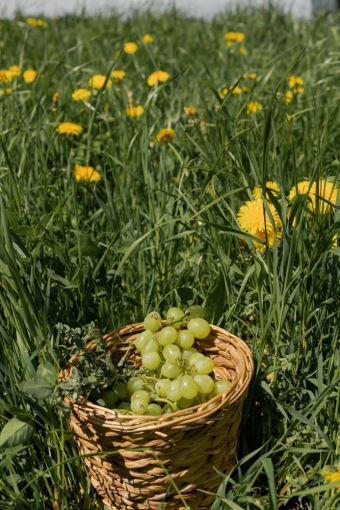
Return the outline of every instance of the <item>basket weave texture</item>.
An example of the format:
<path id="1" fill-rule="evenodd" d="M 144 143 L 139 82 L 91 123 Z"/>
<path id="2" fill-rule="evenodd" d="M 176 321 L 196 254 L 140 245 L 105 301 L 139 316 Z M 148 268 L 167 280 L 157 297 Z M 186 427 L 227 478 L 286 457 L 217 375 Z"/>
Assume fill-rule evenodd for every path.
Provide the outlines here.
<path id="1" fill-rule="evenodd" d="M 214 499 L 216 491 L 222 480 L 213 467 L 224 473 L 229 473 L 234 465 L 242 415 L 242 407 L 253 371 L 253 360 L 249 349 L 243 341 L 219 327 L 211 326 L 211 333 L 206 339 L 196 341 L 195 347 L 204 354 L 211 357 L 215 364 L 214 379 L 227 379 L 233 382 L 228 390 L 203 404 L 171 414 L 153 417 L 120 414 L 84 399 L 77 403 L 71 403 L 73 410 L 69 423 L 81 454 L 101 452 L 113 452 L 104 456 L 84 457 L 93 484 L 105 504 L 111 509 L 128 510 L 156 510 L 162 502 L 165 509 L 178 510 L 185 508 L 166 471 L 178 488 L 191 510 L 201 510 L 209 508 Z M 104 337 L 114 363 L 118 363 L 144 325 L 139 323 L 115 330 Z M 141 364 L 139 353 L 133 347 L 128 354 L 128 362 Z M 95 351 L 97 342 L 91 342 L 87 346 Z M 63 377 L 70 377 L 68 369 L 63 372 Z M 76 366 L 76 356 L 69 361 Z M 196 489 L 208 491 L 209 495 Z"/>

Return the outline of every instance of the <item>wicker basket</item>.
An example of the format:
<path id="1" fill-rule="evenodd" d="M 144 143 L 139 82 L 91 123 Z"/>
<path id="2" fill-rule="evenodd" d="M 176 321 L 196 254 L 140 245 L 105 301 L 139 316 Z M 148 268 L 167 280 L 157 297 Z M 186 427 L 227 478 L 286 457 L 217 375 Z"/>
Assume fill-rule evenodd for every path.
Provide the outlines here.
<path id="1" fill-rule="evenodd" d="M 196 349 L 212 358 L 215 364 L 214 375 L 216 379 L 227 379 L 233 382 L 226 392 L 201 405 L 174 413 L 155 417 L 123 415 L 85 400 L 72 404 L 73 410 L 70 421 L 81 454 L 115 451 L 113 455 L 84 457 L 92 483 L 107 506 L 112 509 L 125 510 L 157 510 L 163 502 L 162 508 L 178 510 L 185 507 L 164 469 L 169 473 L 191 510 L 208 509 L 222 480 L 213 467 L 224 473 L 229 473 L 235 461 L 243 404 L 253 371 L 253 360 L 249 349 L 243 341 L 218 327 L 211 326 L 211 333 L 206 339 L 197 341 Z M 115 330 L 105 336 L 108 348 L 112 353 L 113 362 L 118 362 L 136 336 L 144 327 L 142 323 Z M 140 357 L 136 349 L 130 349 L 129 360 L 140 365 Z M 91 341 L 87 346 L 95 350 L 97 344 Z M 65 370 L 62 377 L 69 377 L 69 371 Z M 70 362 L 76 365 L 76 356 Z"/>

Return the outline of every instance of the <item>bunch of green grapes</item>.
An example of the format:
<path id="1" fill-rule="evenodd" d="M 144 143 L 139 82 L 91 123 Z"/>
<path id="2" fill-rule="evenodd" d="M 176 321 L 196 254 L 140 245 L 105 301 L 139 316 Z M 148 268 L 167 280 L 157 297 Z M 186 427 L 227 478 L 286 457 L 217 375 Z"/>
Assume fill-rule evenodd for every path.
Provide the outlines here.
<path id="1" fill-rule="evenodd" d="M 205 313 L 203 308 L 197 304 L 188 308 L 185 313 L 181 309 L 174 307 L 169 309 L 166 316 L 166 326 L 162 327 L 162 320 L 158 312 L 151 312 L 144 319 L 144 331 L 135 338 L 135 346 L 141 356 L 142 366 L 137 377 L 133 377 L 125 384 L 121 382 L 116 383 L 111 389 L 105 391 L 101 397 L 107 406 L 120 412 L 128 412 L 138 415 L 145 415 L 156 416 L 167 413 L 171 413 L 197 405 L 227 390 L 231 383 L 226 380 L 214 380 L 210 375 L 214 368 L 214 363 L 212 359 L 202 354 L 194 347 L 195 339 L 204 339 L 210 334 L 210 325 L 204 318 Z"/>

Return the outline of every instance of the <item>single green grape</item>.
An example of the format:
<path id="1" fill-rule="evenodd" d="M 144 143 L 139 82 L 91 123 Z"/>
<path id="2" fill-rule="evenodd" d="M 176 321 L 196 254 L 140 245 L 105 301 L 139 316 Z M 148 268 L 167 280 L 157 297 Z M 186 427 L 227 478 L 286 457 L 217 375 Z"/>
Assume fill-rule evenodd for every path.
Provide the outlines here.
<path id="1" fill-rule="evenodd" d="M 118 410 L 124 410 L 131 411 L 131 406 L 130 402 L 120 402 L 118 406 Z"/>
<path id="2" fill-rule="evenodd" d="M 181 320 L 184 316 L 184 312 L 180 309 L 176 307 L 173 307 L 168 310 L 166 315 L 167 319 L 167 323 L 177 329 L 178 329 L 182 326 L 183 322 Z"/>
<path id="3" fill-rule="evenodd" d="M 164 347 L 163 351 L 163 355 L 166 361 L 170 362 L 171 363 L 175 363 L 181 359 L 182 353 L 181 349 L 176 345 L 172 344 L 169 344 Z"/>
<path id="4" fill-rule="evenodd" d="M 155 311 L 154 311 L 150 313 L 144 318 L 144 326 L 145 330 L 149 330 L 153 332 L 157 331 L 161 328 L 162 324 L 162 322 L 161 317 L 159 313 Z"/>
<path id="5" fill-rule="evenodd" d="M 178 364 L 166 362 L 162 365 L 161 372 L 161 374 L 165 377 L 170 379 L 174 379 L 178 377 L 181 373 L 181 369 Z"/>
<path id="6" fill-rule="evenodd" d="M 146 353 L 149 352 L 158 352 L 159 350 L 159 345 L 158 341 L 154 339 L 151 339 L 147 341 L 143 348 L 141 352 L 142 356 Z"/>
<path id="7" fill-rule="evenodd" d="M 136 349 L 140 352 L 142 351 L 147 342 L 153 338 L 154 334 L 152 331 L 148 330 L 146 330 L 138 335 L 135 340 L 135 345 Z"/>
<path id="8" fill-rule="evenodd" d="M 161 360 L 160 355 L 156 352 L 144 352 L 142 356 L 142 363 L 143 367 L 149 370 L 156 370 L 160 364 Z"/>
<path id="9" fill-rule="evenodd" d="M 131 411 L 135 414 L 140 415 L 144 414 L 147 410 L 148 406 L 148 402 L 146 399 L 140 398 L 136 398 L 131 401 Z"/>
<path id="10" fill-rule="evenodd" d="M 127 385 L 122 382 L 118 381 L 112 388 L 112 392 L 113 390 L 116 394 L 118 398 L 118 400 L 123 400 L 127 397 L 128 393 L 128 390 Z"/>
<path id="11" fill-rule="evenodd" d="M 166 398 L 169 400 L 174 402 L 179 400 L 183 396 L 180 387 L 180 381 L 178 380 L 173 380 L 175 381 L 171 381 L 171 382 L 168 389 Z"/>
<path id="12" fill-rule="evenodd" d="M 180 389 L 182 393 L 182 396 L 187 399 L 191 399 L 195 398 L 198 392 L 198 386 L 193 377 L 189 375 L 184 375 L 179 379 L 180 383 Z"/>
<path id="13" fill-rule="evenodd" d="M 191 347 L 194 343 L 195 339 L 194 335 L 189 331 L 186 329 L 184 329 L 179 331 L 177 341 L 176 339 L 176 344 L 183 349 L 187 349 Z"/>
<path id="14" fill-rule="evenodd" d="M 131 396 L 131 402 L 136 398 L 141 398 L 149 402 L 150 398 L 150 395 L 147 391 L 143 390 L 136 390 Z"/>
<path id="15" fill-rule="evenodd" d="M 166 404 L 163 408 L 163 414 L 172 414 L 174 412 L 173 408 L 170 404 Z"/>
<path id="16" fill-rule="evenodd" d="M 146 415 L 154 416 L 158 416 L 162 414 L 162 409 L 158 404 L 154 403 L 150 403 L 147 408 Z"/>
<path id="17" fill-rule="evenodd" d="M 191 357 L 193 354 L 198 352 L 196 348 L 192 347 L 185 349 L 182 352 L 182 359 L 185 363 L 186 368 L 188 365 L 189 367 L 189 361 Z"/>
<path id="18" fill-rule="evenodd" d="M 204 375 L 198 374 L 194 376 L 194 379 L 197 384 L 198 388 L 198 392 L 204 395 L 208 395 L 212 390 L 213 392 L 215 383 L 214 380 L 208 375 Z"/>
<path id="19" fill-rule="evenodd" d="M 187 329 L 192 332 L 195 338 L 199 339 L 203 339 L 207 337 L 209 335 L 210 331 L 210 326 L 208 322 L 204 319 L 202 318 L 196 318 L 189 320 L 189 321 L 187 325 Z"/>
<path id="20" fill-rule="evenodd" d="M 116 393 L 114 391 L 110 390 L 106 390 L 101 396 L 101 398 L 105 403 L 108 408 L 113 408 L 117 401 L 118 401 L 118 397 Z"/>
<path id="21" fill-rule="evenodd" d="M 200 318 L 204 319 L 205 315 L 205 310 L 199 305 L 192 305 L 187 308 L 185 314 L 187 318 L 188 316 L 188 320 L 190 320 L 194 318 Z"/>
<path id="22" fill-rule="evenodd" d="M 230 388 L 231 384 L 232 384 L 231 381 L 225 380 L 216 380 L 215 383 L 214 391 L 215 395 L 217 395 L 226 391 Z"/>
<path id="23" fill-rule="evenodd" d="M 168 388 L 171 382 L 169 379 L 161 379 L 157 381 L 155 385 L 155 390 L 158 395 L 163 398 L 166 398 Z"/>
<path id="24" fill-rule="evenodd" d="M 175 343 L 177 339 L 178 335 L 177 331 L 174 327 L 170 326 L 165 326 L 159 333 L 157 337 L 158 341 L 161 346 L 164 346 Z"/>
<path id="25" fill-rule="evenodd" d="M 197 353 L 193 353 L 191 357 L 189 359 L 189 366 L 191 366 L 195 368 L 196 370 L 196 366 L 199 360 L 205 357 L 204 356 L 202 353 L 196 352 Z"/>
<path id="26" fill-rule="evenodd" d="M 188 399 L 183 397 L 177 401 L 177 406 L 181 409 L 186 409 L 192 406 L 195 400 L 196 399 L 192 398 Z"/>
<path id="27" fill-rule="evenodd" d="M 196 363 L 195 362 L 197 374 L 207 375 L 213 371 L 215 366 L 213 360 L 210 358 L 205 356 L 202 358 L 198 359 Z"/>
<path id="28" fill-rule="evenodd" d="M 137 377 L 130 378 L 127 384 L 127 387 L 130 394 L 133 394 L 135 391 L 143 389 L 143 388 L 145 384 L 143 380 L 141 378 Z"/>

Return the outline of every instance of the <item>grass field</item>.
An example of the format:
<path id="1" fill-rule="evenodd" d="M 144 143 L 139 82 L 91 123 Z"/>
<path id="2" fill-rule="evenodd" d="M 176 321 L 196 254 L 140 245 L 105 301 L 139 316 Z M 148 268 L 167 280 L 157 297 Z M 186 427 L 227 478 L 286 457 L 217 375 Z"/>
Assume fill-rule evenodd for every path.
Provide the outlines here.
<path id="1" fill-rule="evenodd" d="M 340 159 L 340 45 L 339 16 L 321 16 L 312 21 L 297 21 L 274 10 L 247 10 L 221 15 L 210 22 L 187 19 L 175 10 L 161 15 L 137 12 L 124 22 L 113 14 L 107 17 L 71 17 L 29 22 L 23 17 L 1 21 L 0 119 L 0 414 L 3 430 L 0 435 L 0 509 L 69 510 L 103 508 L 90 482 L 64 419 L 56 413 L 49 398 L 36 399 L 23 390 L 22 383 L 34 377 L 39 364 L 52 365 L 56 375 L 67 357 L 58 323 L 85 330 L 92 322 L 103 332 L 142 320 L 146 313 L 193 301 L 206 307 L 208 319 L 244 339 L 252 349 L 256 367 L 244 414 L 237 467 L 221 486 L 213 510 L 297 508 L 323 510 L 340 508 L 339 408 L 340 198 L 338 194 Z M 124 70 L 125 76 L 110 73 Z"/>

